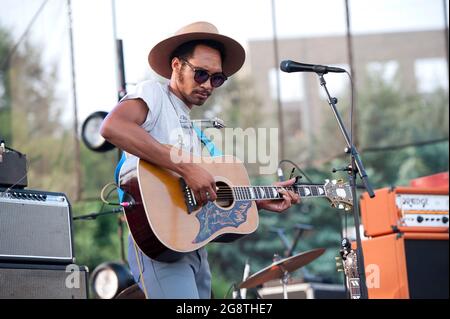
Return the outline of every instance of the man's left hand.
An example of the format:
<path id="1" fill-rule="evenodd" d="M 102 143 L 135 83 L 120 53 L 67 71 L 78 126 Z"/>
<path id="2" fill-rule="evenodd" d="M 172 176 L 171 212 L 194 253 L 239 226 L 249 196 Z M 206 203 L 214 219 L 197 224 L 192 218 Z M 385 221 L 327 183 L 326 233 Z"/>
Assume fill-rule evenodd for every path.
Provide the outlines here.
<path id="1" fill-rule="evenodd" d="M 283 200 L 269 200 L 257 201 L 257 205 L 258 209 L 263 209 L 275 212 L 280 213 L 284 211 L 292 206 L 292 204 L 297 204 L 300 202 L 300 198 L 298 194 L 294 193 L 293 191 L 289 191 L 284 188 L 278 192 L 283 195 Z M 276 182 L 272 185 L 277 186 L 290 186 L 295 183 L 295 178 L 286 181 L 280 182 Z"/>

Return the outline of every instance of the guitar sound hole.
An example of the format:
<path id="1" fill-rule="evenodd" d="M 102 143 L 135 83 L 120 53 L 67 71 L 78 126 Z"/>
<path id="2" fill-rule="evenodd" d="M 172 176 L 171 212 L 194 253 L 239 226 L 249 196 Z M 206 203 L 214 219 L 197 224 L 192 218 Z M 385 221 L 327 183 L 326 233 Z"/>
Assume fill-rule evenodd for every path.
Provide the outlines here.
<path id="1" fill-rule="evenodd" d="M 233 203 L 234 200 L 232 190 L 230 186 L 223 182 L 216 182 L 216 187 L 218 187 L 217 194 L 216 204 L 221 207 L 225 208 L 230 207 Z"/>

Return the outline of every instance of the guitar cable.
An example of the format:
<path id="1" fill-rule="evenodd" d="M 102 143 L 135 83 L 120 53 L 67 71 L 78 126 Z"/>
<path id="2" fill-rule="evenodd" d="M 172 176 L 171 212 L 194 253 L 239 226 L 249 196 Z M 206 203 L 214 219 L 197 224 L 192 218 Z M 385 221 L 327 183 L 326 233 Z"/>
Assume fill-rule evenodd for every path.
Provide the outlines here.
<path id="1" fill-rule="evenodd" d="M 121 188 L 115 183 L 111 182 L 105 185 L 101 190 L 100 197 L 103 203 L 101 210 L 102 210 L 105 204 L 108 205 L 120 206 L 124 208 L 134 206 L 134 199 L 129 196 L 131 200 L 127 202 L 119 202 L 121 203 L 107 201 L 107 199 L 115 189 L 116 190 Z M 137 282 L 142 282 L 142 286 L 145 297 L 149 300 L 149 297 L 144 278 L 143 273 L 144 272 L 143 259 L 141 264 L 141 262 L 138 250 L 139 249 L 136 244 L 132 238 L 133 242 L 133 246 L 135 254 L 137 264 L 139 271 L 139 278 Z M 107 194 L 105 199 L 104 193 L 109 186 L 115 186 Z"/>
<path id="2" fill-rule="evenodd" d="M 277 170 L 279 178 L 282 178 L 283 174 L 282 175 L 281 164 L 285 162 L 289 163 L 294 166 L 297 170 L 303 174 L 308 181 L 308 182 L 312 184 L 313 183 L 312 181 L 306 173 L 301 169 L 300 168 L 297 164 L 292 161 L 287 159 L 284 159 L 279 162 Z"/>
<path id="3" fill-rule="evenodd" d="M 131 196 L 127 196 L 131 199 L 129 201 L 117 202 L 109 202 L 107 199 L 111 193 L 115 190 L 120 190 L 120 188 L 116 183 L 112 182 L 110 182 L 105 185 L 102 189 L 100 195 L 100 197 L 103 203 L 107 205 L 120 206 L 124 208 L 132 207 L 135 203 L 132 197 Z M 105 199 L 104 193 L 109 186 L 114 186 L 114 189 L 111 189 L 108 193 Z"/>

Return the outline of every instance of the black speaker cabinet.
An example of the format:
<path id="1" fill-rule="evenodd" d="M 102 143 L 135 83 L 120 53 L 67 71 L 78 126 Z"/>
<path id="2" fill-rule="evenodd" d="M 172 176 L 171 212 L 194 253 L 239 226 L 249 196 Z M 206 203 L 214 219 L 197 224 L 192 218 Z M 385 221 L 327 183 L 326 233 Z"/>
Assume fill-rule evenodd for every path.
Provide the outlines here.
<path id="1" fill-rule="evenodd" d="M 86 267 L 73 264 L 67 265 L 48 265 L 26 264 L 16 264 L 0 263 L 0 299 L 84 299 L 88 298 L 88 271 Z"/>
<path id="2" fill-rule="evenodd" d="M 4 188 L 0 188 L 0 261 L 16 263 L 29 262 L 70 264 L 74 262 L 74 256 L 72 240 L 71 206 L 65 194 L 32 190 L 13 189 L 6 192 Z"/>
<path id="3" fill-rule="evenodd" d="M 2 156 L 4 158 L 0 162 L 0 187 L 11 187 L 22 188 L 27 187 L 27 162 L 26 155 L 16 152 L 7 150 Z"/>

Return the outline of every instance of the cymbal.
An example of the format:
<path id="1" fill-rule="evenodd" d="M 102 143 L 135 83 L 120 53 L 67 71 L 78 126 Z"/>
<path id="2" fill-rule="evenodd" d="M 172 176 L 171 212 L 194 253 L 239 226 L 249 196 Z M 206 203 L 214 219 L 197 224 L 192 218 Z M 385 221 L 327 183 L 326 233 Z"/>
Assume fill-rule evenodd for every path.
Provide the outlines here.
<path id="1" fill-rule="evenodd" d="M 249 277 L 239 285 L 239 288 L 252 288 L 260 285 L 268 281 L 275 279 L 280 279 L 283 277 L 284 271 L 292 272 L 301 267 L 309 263 L 324 253 L 325 249 L 323 248 L 318 248 L 316 249 L 310 250 L 275 262 L 271 265 L 261 270 Z"/>

